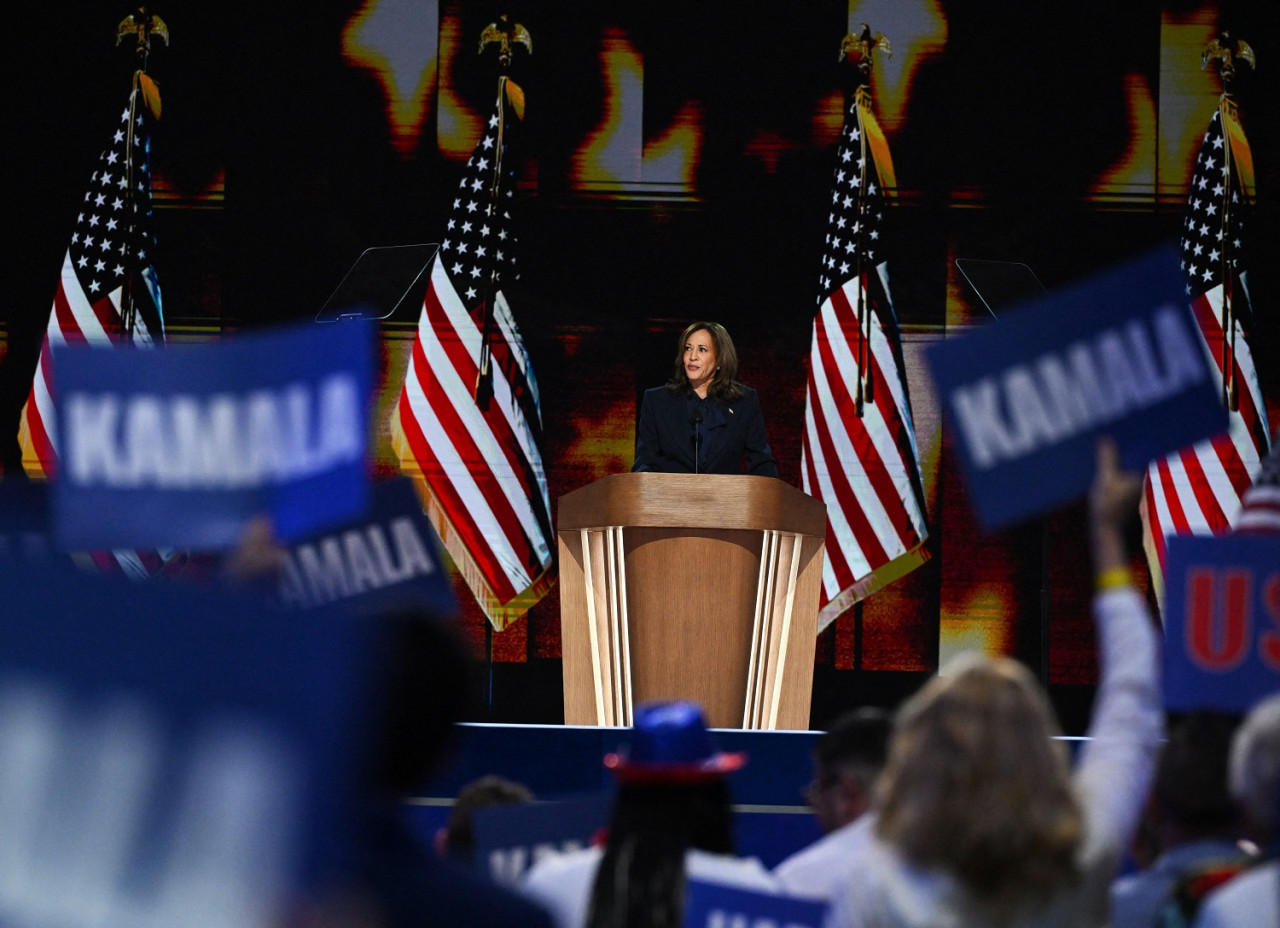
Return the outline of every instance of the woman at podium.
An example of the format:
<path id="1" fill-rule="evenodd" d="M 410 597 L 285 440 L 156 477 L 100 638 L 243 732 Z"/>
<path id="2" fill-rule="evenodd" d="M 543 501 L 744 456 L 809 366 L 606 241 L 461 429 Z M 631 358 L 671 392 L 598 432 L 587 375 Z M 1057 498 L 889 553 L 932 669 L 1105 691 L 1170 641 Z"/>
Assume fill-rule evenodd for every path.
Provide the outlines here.
<path id="1" fill-rule="evenodd" d="M 642 401 L 632 472 L 653 471 L 675 473 L 742 474 L 744 458 L 748 474 L 777 477 L 778 471 L 767 440 L 763 416 L 756 391 L 737 380 L 738 357 L 728 331 L 719 323 L 700 321 L 687 326 L 678 341 L 674 372 L 666 384 L 647 390 Z"/>

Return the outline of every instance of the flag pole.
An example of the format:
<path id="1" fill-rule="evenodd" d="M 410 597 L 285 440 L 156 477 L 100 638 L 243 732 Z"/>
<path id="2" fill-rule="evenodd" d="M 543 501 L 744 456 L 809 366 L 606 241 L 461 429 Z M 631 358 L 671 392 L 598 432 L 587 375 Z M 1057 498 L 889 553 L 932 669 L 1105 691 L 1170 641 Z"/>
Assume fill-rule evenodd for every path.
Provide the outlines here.
<path id="1" fill-rule="evenodd" d="M 1224 175 L 1226 180 L 1220 202 L 1220 232 L 1221 252 L 1219 257 L 1223 290 L 1221 313 L 1223 340 L 1221 355 L 1224 379 L 1223 384 L 1224 399 L 1229 411 L 1239 411 L 1239 390 L 1235 370 L 1235 346 L 1237 319 L 1234 302 L 1233 243 L 1230 231 L 1233 179 L 1232 173 L 1234 154 L 1231 127 L 1238 124 L 1237 109 L 1232 90 L 1237 60 L 1256 68 L 1256 58 L 1250 46 L 1242 40 L 1238 40 L 1225 30 L 1210 41 L 1202 53 L 1202 71 L 1213 60 L 1218 61 L 1223 90 L 1219 104 L 1219 118 L 1224 140 Z"/>
<path id="2" fill-rule="evenodd" d="M 497 83 L 497 140 L 488 194 L 487 218 L 492 219 L 496 209 L 505 151 L 505 126 L 509 72 L 512 64 L 514 44 L 522 44 L 532 54 L 532 39 L 523 25 L 511 22 L 508 14 L 504 13 L 482 31 L 479 44 L 480 54 L 491 44 L 498 44 L 499 77 Z M 493 380 L 491 346 L 493 318 L 493 301 L 496 295 L 497 262 L 492 262 L 488 276 L 484 283 L 484 298 L 482 302 L 481 343 L 479 354 L 477 379 L 473 395 L 477 405 L 486 411 L 493 394 Z"/>
<path id="3" fill-rule="evenodd" d="M 118 48 L 128 36 L 136 40 L 135 53 L 139 63 L 132 79 L 132 90 L 129 100 L 129 115 L 126 138 L 124 173 L 126 183 L 125 198 L 128 204 L 127 217 L 126 248 L 134 247 L 137 230 L 137 212 L 135 172 L 135 151 L 134 134 L 137 128 L 139 97 L 147 93 L 144 86 L 153 36 L 161 39 L 167 47 L 169 40 L 168 25 L 144 5 L 118 23 L 116 43 Z M 132 343 L 136 327 L 137 308 L 133 291 L 134 275 L 130 273 L 123 278 L 121 297 L 121 327 L 125 343 Z M 143 103 L 150 107 L 149 100 Z"/>
<path id="4" fill-rule="evenodd" d="M 868 24 L 862 23 L 862 32 L 856 37 L 850 32 L 841 42 L 840 59 L 853 61 L 858 71 L 854 93 L 854 102 L 859 134 L 860 170 L 856 220 L 854 266 L 858 283 L 855 308 L 859 330 L 858 349 L 856 359 L 858 374 L 855 396 L 855 415 L 863 417 L 865 403 L 874 401 L 874 378 L 870 344 L 872 332 L 872 313 L 866 299 L 865 235 L 868 174 L 871 162 L 866 128 L 862 117 L 863 108 L 871 108 L 869 84 L 873 63 L 872 54 L 875 49 L 882 49 L 891 56 L 891 47 L 887 38 L 882 34 L 872 35 Z"/>

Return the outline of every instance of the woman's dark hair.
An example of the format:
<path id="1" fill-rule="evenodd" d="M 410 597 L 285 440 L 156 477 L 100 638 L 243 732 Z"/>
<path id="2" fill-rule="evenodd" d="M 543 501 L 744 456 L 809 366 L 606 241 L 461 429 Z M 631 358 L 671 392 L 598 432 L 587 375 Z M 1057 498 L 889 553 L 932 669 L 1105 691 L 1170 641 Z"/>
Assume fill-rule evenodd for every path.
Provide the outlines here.
<path id="1" fill-rule="evenodd" d="M 684 854 L 689 847 L 720 854 L 733 854 L 730 794 L 726 780 L 719 778 L 702 783 L 656 784 L 623 783 L 618 787 L 608 839 L 591 894 L 586 928 L 678 928 L 683 925 L 685 885 Z"/>
<path id="2" fill-rule="evenodd" d="M 469 865 L 474 862 L 475 850 L 474 818 L 477 812 L 497 806 L 518 805 L 533 802 L 535 797 L 525 785 L 494 775 L 485 775 L 463 787 L 459 792 L 451 809 L 444 832 L 444 850 L 450 859 Z"/>
<path id="3" fill-rule="evenodd" d="M 688 393 L 692 390 L 685 372 L 683 360 L 685 346 L 692 335 L 699 331 L 706 331 L 710 337 L 716 354 L 717 365 L 708 388 L 708 396 L 721 401 L 735 401 L 744 395 L 743 385 L 737 381 L 738 357 L 732 340 L 726 329 L 718 323 L 707 321 L 697 321 L 687 326 L 678 340 L 673 374 L 665 387 L 674 392 Z"/>

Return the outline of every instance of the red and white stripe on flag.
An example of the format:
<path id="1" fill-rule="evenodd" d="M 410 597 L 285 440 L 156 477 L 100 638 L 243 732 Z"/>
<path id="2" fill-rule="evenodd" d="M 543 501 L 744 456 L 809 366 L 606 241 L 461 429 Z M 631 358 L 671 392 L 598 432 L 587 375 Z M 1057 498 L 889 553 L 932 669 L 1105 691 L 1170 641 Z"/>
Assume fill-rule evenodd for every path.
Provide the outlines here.
<path id="1" fill-rule="evenodd" d="M 20 428 L 24 468 L 29 475 L 42 478 L 53 476 L 57 464 L 56 423 L 53 401 L 51 351 L 53 346 L 84 345 L 95 347 L 115 347 L 123 341 L 121 315 L 122 286 L 93 300 L 86 292 L 75 272 L 70 248 L 64 258 L 62 273 L 54 297 L 53 305 L 31 389 L 21 417 Z M 140 322 L 134 331 L 131 341 L 138 346 L 150 346 L 154 341 L 152 333 Z M 151 274 L 144 276 L 148 290 L 147 299 L 159 306 L 159 292 Z"/>
<path id="2" fill-rule="evenodd" d="M 850 99 L 836 158 L 811 348 L 801 463 L 802 489 L 827 505 L 828 522 L 818 628 L 823 628 L 848 608 L 927 561 L 927 526 L 915 436 L 884 257 L 885 184 L 893 189 L 894 173 L 886 141 L 871 110 L 869 93 L 863 84 Z M 858 383 L 864 378 L 871 384 L 870 395 L 859 415 L 857 404 Z M 869 351 L 862 350 L 869 329 Z"/>
<path id="3" fill-rule="evenodd" d="M 1229 532 L 1236 523 L 1244 497 L 1268 450 L 1266 409 L 1248 342 L 1237 334 L 1234 356 L 1235 375 L 1239 384 L 1238 411 L 1229 412 L 1229 431 L 1215 438 L 1178 451 L 1152 463 L 1148 468 L 1144 506 L 1144 540 L 1152 576 L 1161 597 L 1167 538 L 1172 535 L 1220 535 Z M 1211 361 L 1210 370 L 1221 391 L 1223 378 L 1221 310 L 1222 289 L 1220 285 L 1192 300 L 1191 305 Z"/>
<path id="4" fill-rule="evenodd" d="M 1251 315 L 1246 270 L 1240 259 L 1252 186 L 1252 157 L 1232 104 L 1225 97 L 1210 121 L 1194 166 L 1181 239 L 1182 268 L 1187 282 L 1187 295 L 1221 396 L 1225 379 L 1235 379 L 1238 409 L 1230 410 L 1228 431 L 1218 437 L 1178 451 L 1148 466 L 1144 504 L 1144 544 L 1155 590 L 1162 599 L 1167 538 L 1172 535 L 1221 535 L 1231 530 L 1239 518 L 1242 500 L 1270 447 L 1266 408 L 1248 338 Z M 1236 321 L 1231 331 L 1223 330 L 1224 301 Z"/>
<path id="5" fill-rule="evenodd" d="M 802 447 L 801 477 L 803 490 L 827 504 L 828 519 L 819 626 L 824 627 L 854 604 L 926 561 L 927 522 L 919 494 L 918 454 L 906 391 L 894 350 L 876 312 L 871 329 L 871 372 L 874 401 L 865 404 L 862 417 L 856 414 L 857 357 L 862 334 L 856 312 L 858 280 L 852 278 L 823 301 L 814 323 Z"/>
<path id="6" fill-rule="evenodd" d="M 536 409 L 537 397 L 522 397 L 523 390 L 535 390 L 529 360 L 501 290 L 494 299 L 494 325 L 490 332 L 494 395 L 484 410 L 474 400 L 482 336 L 480 327 L 461 300 L 443 260 L 437 256 L 392 426 L 393 442 L 404 472 L 417 482 L 427 511 L 445 546 L 492 624 L 500 630 L 522 615 L 549 590 L 552 559 L 549 495 L 540 450 L 525 412 L 531 398 Z"/>
<path id="7" fill-rule="evenodd" d="M 32 386 L 21 415 L 19 437 L 23 449 L 23 468 L 32 477 L 47 478 L 55 474 L 58 460 L 51 348 L 64 345 L 106 348 L 149 347 L 165 340 L 160 289 L 150 256 L 152 248 L 149 122 L 140 87 L 150 80 L 139 71 L 128 103 L 110 143 L 102 152 L 88 188 L 65 256 Z M 122 551 L 82 553 L 74 557 L 86 568 L 142 580 L 180 562 L 173 551 Z"/>

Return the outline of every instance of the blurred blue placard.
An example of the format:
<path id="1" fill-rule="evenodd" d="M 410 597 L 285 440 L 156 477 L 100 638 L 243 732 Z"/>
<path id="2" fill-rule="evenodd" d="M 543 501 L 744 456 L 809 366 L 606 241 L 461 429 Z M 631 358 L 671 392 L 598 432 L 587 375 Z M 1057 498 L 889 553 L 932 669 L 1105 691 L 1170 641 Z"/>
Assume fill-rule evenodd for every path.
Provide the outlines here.
<path id="1" fill-rule="evenodd" d="M 51 552 L 49 533 L 49 487 L 47 483 L 21 480 L 0 480 L 0 558 L 46 558 Z"/>
<path id="2" fill-rule="evenodd" d="M 608 822 L 611 805 L 610 796 L 599 794 L 569 800 L 493 806 L 476 810 L 472 819 L 475 842 L 475 860 L 478 866 L 497 882 L 513 887 L 528 869 L 545 855 L 581 849 L 588 846 Z"/>
<path id="3" fill-rule="evenodd" d="M 457 613 L 457 603 L 440 557 L 436 533 L 426 518 L 409 478 L 398 477 L 373 483 L 372 504 L 367 516 L 287 548 L 278 593 L 283 606 L 306 609 L 337 603 L 363 612 L 399 608 L 420 608 L 442 617 Z"/>
<path id="4" fill-rule="evenodd" d="M 0 623 L 0 925 L 60 925 L 69 928 L 159 924 L 267 928 L 289 923 L 305 898 L 319 899 L 349 855 L 366 753 L 363 738 L 376 623 L 282 611 L 257 601 L 173 583 L 138 584 L 35 564 L 0 561 L 3 619 Z"/>
<path id="5" fill-rule="evenodd" d="M 338 326 L 305 325 L 203 345 L 172 346 L 152 351 L 105 351 L 73 346 L 54 349 L 54 367 L 59 464 L 54 484 L 53 514 L 56 541 L 66 550 L 173 546 L 196 550 L 217 550 L 235 545 L 252 514 L 268 513 L 278 536 L 289 541 L 360 515 L 368 503 L 367 457 L 372 330 L 366 322 L 350 321 Z"/>
<path id="6" fill-rule="evenodd" d="M 1280 690 L 1280 536 L 1243 534 L 1214 538 L 1176 537 L 1169 538 L 1165 575 L 1165 686 L 1167 707 L 1171 710 L 1206 708 L 1245 712 L 1262 697 Z"/>
<path id="7" fill-rule="evenodd" d="M 966 483 L 982 525 L 991 531 L 1083 496 L 1093 478 L 1096 439 L 1104 433 L 1116 439 L 1123 467 L 1140 471 L 1151 459 L 1226 430 L 1227 419 L 1202 341 L 1194 326 L 1175 249 L 1167 248 L 1034 302 L 977 331 L 931 346 L 926 358 L 950 426 Z"/>
<path id="8" fill-rule="evenodd" d="M 769 894 L 691 879 L 687 885 L 684 926 L 688 928 L 821 928 L 826 914 L 827 904 L 809 900 Z"/>

